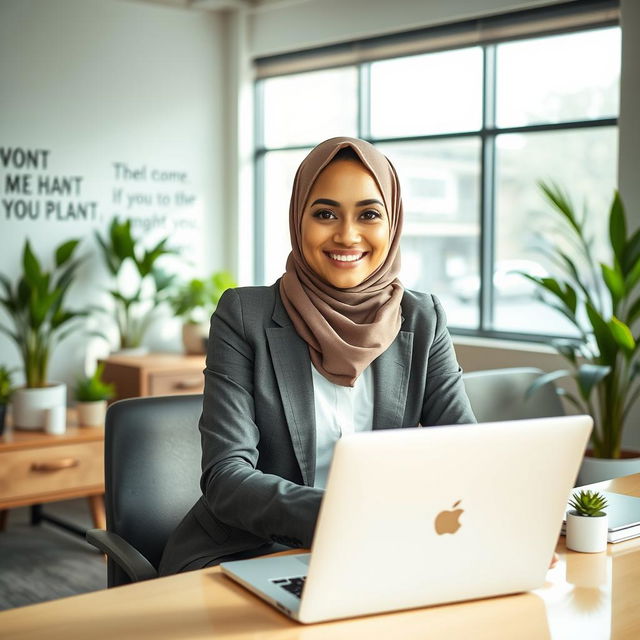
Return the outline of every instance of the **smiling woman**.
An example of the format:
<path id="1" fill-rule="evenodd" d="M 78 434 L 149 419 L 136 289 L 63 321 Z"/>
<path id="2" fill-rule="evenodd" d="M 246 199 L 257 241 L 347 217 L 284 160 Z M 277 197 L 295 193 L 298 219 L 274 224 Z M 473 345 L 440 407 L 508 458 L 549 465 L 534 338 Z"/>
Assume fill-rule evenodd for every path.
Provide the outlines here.
<path id="1" fill-rule="evenodd" d="M 390 161 L 372 145 L 359 139 L 332 138 L 315 147 L 299 166 L 293 185 L 289 213 L 291 248 L 284 275 L 272 287 L 246 287 L 225 292 L 212 319 L 200 429 L 203 443 L 202 496 L 171 536 L 161 562 L 160 574 L 172 573 L 311 544 L 335 444 L 343 434 L 369 430 L 474 422 L 441 306 L 434 296 L 405 290 L 398 278 L 400 265 L 399 246 L 403 215 L 399 180 Z"/>

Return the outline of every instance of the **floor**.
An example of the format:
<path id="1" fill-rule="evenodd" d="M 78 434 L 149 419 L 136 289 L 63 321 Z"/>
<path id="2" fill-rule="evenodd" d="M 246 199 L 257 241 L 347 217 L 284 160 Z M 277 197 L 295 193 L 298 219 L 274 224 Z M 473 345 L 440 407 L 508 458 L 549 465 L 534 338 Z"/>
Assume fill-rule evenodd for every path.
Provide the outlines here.
<path id="1" fill-rule="evenodd" d="M 5 532 L 0 532 L 0 611 L 12 608 L 106 588 L 106 563 L 103 556 L 81 538 L 46 523 L 35 526 L 30 525 L 30 508 L 18 508 L 10 511 Z M 70 521 L 84 528 L 92 527 L 88 501 L 84 499 L 49 504 L 44 507 L 45 512 Z"/>

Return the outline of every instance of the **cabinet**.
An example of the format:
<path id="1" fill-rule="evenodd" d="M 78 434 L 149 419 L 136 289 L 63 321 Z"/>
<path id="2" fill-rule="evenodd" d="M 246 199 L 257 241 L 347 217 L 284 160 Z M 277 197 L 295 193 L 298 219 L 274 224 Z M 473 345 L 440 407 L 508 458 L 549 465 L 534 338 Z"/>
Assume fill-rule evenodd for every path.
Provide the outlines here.
<path id="1" fill-rule="evenodd" d="M 202 393 L 204 388 L 204 379 L 205 355 L 190 355 L 153 353 L 141 356 L 113 355 L 104 360 L 104 380 L 114 384 L 116 388 L 116 399 L 147 396 Z"/>

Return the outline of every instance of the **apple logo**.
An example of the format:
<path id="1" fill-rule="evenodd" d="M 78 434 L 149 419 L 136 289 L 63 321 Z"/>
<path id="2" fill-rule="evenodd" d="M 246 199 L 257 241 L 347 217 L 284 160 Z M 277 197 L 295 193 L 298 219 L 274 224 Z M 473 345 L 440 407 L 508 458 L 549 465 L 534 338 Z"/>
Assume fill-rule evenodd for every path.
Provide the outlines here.
<path id="1" fill-rule="evenodd" d="M 435 519 L 435 529 L 438 535 L 442 535 L 446 533 L 453 534 L 457 532 L 461 525 L 459 519 L 464 510 L 455 508 L 460 504 L 461 500 L 459 500 L 452 505 L 454 510 L 445 510 L 440 512 Z"/>

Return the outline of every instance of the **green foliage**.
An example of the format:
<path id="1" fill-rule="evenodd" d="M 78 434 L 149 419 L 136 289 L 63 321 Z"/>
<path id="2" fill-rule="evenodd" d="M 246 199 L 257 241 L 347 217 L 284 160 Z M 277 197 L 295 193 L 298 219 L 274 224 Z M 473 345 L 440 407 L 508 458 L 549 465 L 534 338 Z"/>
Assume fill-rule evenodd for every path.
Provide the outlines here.
<path id="1" fill-rule="evenodd" d="M 559 218 L 559 233 L 552 238 L 553 255 L 560 271 L 556 277 L 539 277 L 521 274 L 537 285 L 542 301 L 566 317 L 578 331 L 580 337 L 574 340 L 561 340 L 551 343 L 568 362 L 569 369 L 544 375 L 532 386 L 531 391 L 554 379 L 567 375 L 574 377 L 579 393 L 577 398 L 563 390 L 558 391 L 576 407 L 593 416 L 595 424 L 591 439 L 593 455 L 603 458 L 619 458 L 624 425 L 630 410 L 640 395 L 639 362 L 640 336 L 634 334 L 631 328 L 640 315 L 640 296 L 636 290 L 640 275 L 640 231 L 628 234 L 624 205 L 616 191 L 609 213 L 609 239 L 612 259 L 610 264 L 597 262 L 592 252 L 593 239 L 588 236 L 585 225 L 587 212 L 578 217 L 570 199 L 557 185 L 542 182 L 539 187 Z M 571 256 L 562 248 L 562 238 L 573 248 Z"/>
<path id="2" fill-rule="evenodd" d="M 175 314 L 188 322 L 201 322 L 207 320 L 215 309 L 222 295 L 226 289 L 238 286 L 232 275 L 226 271 L 216 272 L 206 279 L 193 279 L 176 287 L 169 295 L 167 299 Z"/>
<path id="3" fill-rule="evenodd" d="M 125 264 L 129 262 L 134 266 L 138 276 L 138 280 L 133 295 L 125 295 L 116 288 L 108 290 L 114 303 L 115 321 L 118 329 L 120 348 L 131 348 L 140 346 L 147 330 L 154 318 L 157 309 L 163 302 L 174 278 L 158 267 L 157 262 L 163 257 L 177 252 L 167 247 L 169 238 L 165 237 L 150 249 L 143 249 L 133 236 L 129 219 L 120 222 L 118 218 L 114 217 L 104 238 L 97 231 L 95 235 L 107 268 L 114 280 L 120 275 Z M 148 288 L 144 286 L 145 280 L 151 284 Z"/>
<path id="4" fill-rule="evenodd" d="M 82 377 L 77 380 L 75 391 L 75 400 L 82 402 L 90 402 L 104 400 L 109 400 L 115 396 L 115 388 L 113 384 L 104 382 L 102 378 L 104 370 L 104 363 L 100 363 L 97 367 L 94 373 L 91 377 Z"/>
<path id="5" fill-rule="evenodd" d="M 12 371 L 3 365 L 0 365 L 0 405 L 5 405 L 9 403 L 13 389 L 12 375 Z"/>
<path id="6" fill-rule="evenodd" d="M 577 514 L 581 516 L 596 517 L 605 515 L 604 509 L 607 507 L 607 501 L 605 497 L 597 491 L 582 490 L 578 493 L 574 493 L 568 504 L 575 510 Z"/>
<path id="7" fill-rule="evenodd" d="M 82 259 L 74 259 L 79 240 L 72 240 L 62 243 L 54 252 L 55 266 L 49 271 L 43 269 L 41 262 L 34 253 L 27 238 L 24 246 L 22 258 L 22 273 L 14 283 L 0 273 L 0 304 L 11 318 L 12 328 L 0 324 L 0 331 L 9 336 L 17 345 L 23 362 L 27 387 L 46 387 L 49 358 L 55 346 L 75 329 L 77 320 L 86 316 L 87 311 L 72 311 L 65 306 L 66 298 Z"/>

